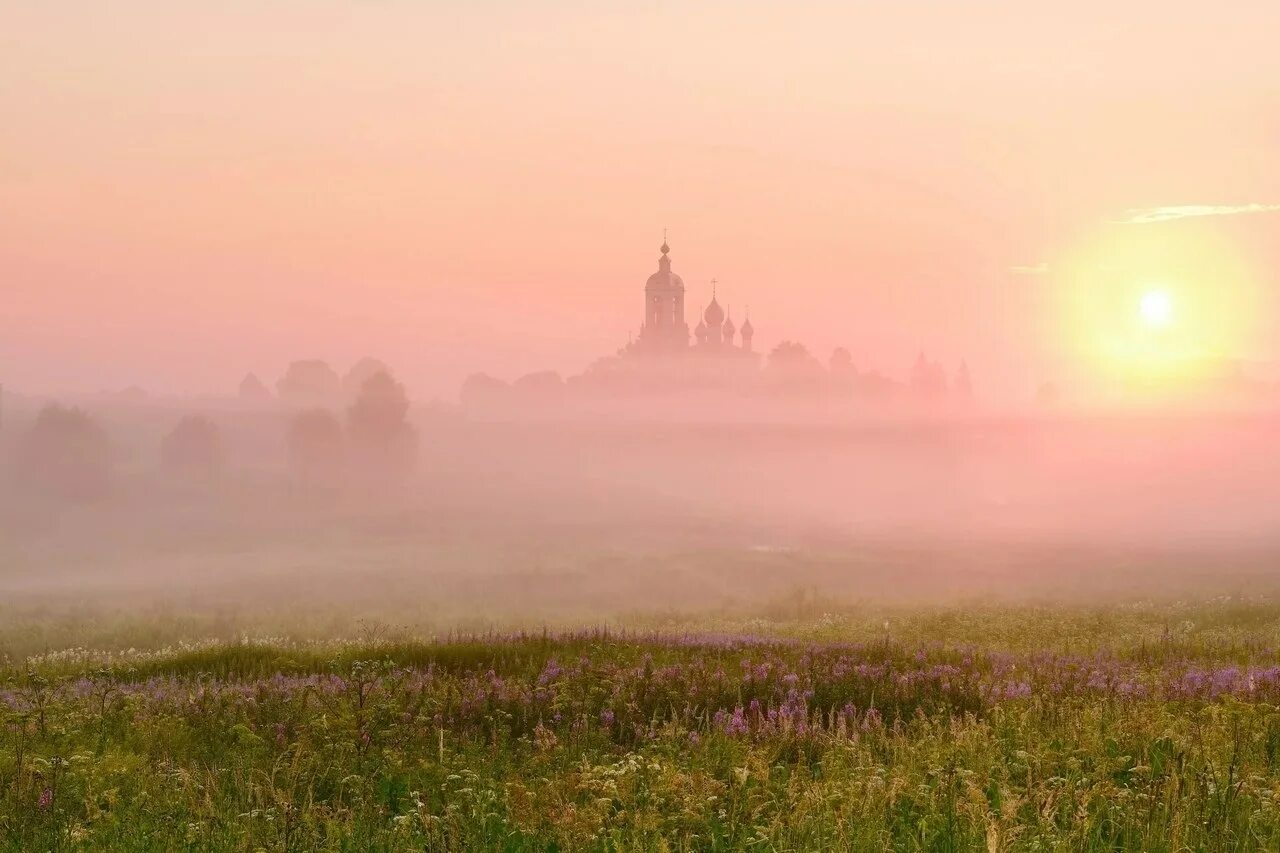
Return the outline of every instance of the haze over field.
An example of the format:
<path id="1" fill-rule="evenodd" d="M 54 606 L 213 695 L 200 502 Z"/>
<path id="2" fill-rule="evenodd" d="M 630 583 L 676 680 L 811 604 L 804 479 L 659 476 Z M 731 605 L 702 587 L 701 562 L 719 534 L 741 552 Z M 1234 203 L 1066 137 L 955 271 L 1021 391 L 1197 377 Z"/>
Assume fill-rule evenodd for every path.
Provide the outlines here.
<path id="1" fill-rule="evenodd" d="M 818 614 L 854 605 L 974 604 L 1033 599 L 1092 603 L 1274 592 L 1279 465 L 1270 454 L 1275 418 L 998 421 L 868 426 L 484 422 L 457 416 L 423 417 L 416 426 L 423 441 L 415 474 L 308 487 L 286 457 L 286 412 L 215 413 L 226 461 L 212 479 L 171 467 L 157 450 L 175 415 L 146 409 L 99 417 L 115 447 L 110 486 L 87 502 L 51 495 L 43 481 L 7 479 L 0 496 L 0 589 L 13 614 L 63 613 L 219 617 L 223 624 L 349 633 L 362 623 L 389 624 L 430 632 L 465 627 L 613 624 L 664 614 Z M 12 462 L 30 431 L 15 415 L 5 456 Z"/>
<path id="2" fill-rule="evenodd" d="M 1261 588 L 1280 520 L 1280 463 L 1273 447 L 1280 401 L 1280 186 L 1272 35 L 1280 29 L 1276 5 L 1244 2 L 1205 27 L 1203 3 L 1087 2 L 1064 9 L 991 2 L 598 4 L 390 3 L 8 4 L 0 20 L 0 380 L 3 384 L 0 589 L 15 601 L 181 602 L 192 607 L 313 604 L 433 622 L 612 618 L 629 610 L 765 606 L 803 590 L 821 600 L 930 600 Z"/>

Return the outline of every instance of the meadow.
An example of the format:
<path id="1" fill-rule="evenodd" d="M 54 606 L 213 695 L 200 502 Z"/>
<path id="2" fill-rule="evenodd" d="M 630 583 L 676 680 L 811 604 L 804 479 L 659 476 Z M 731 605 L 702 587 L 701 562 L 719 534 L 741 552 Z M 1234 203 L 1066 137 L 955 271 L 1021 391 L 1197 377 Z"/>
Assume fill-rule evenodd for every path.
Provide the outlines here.
<path id="1" fill-rule="evenodd" d="M 349 624 L 350 640 L 320 639 L 334 626 L 297 627 L 278 638 L 189 639 L 207 625 L 184 618 L 81 612 L 55 630 L 48 614 L 10 609 L 0 621 L 0 845 L 9 850 L 137 849 L 142 850 L 1092 850 L 1277 849 L 1280 837 L 1280 601 L 1235 597 L 1106 605 L 866 606 L 817 611 L 813 602 L 760 615 L 684 614 L 633 620 L 631 627 L 423 636 L 383 626 Z M 76 647 L 85 620 L 96 621 L 94 650 Z"/>
<path id="2" fill-rule="evenodd" d="M 0 487 L 0 850 L 560 850 L 1280 850 L 1280 589 L 1275 582 L 1273 470 L 1244 474 L 1271 426 L 1251 422 L 1221 442 L 1202 424 L 1108 429 L 1038 424 L 895 433 L 674 429 L 654 443 L 646 430 L 564 431 L 434 424 L 422 478 L 399 492 L 300 493 L 270 464 L 279 424 L 227 422 L 240 466 L 199 487 L 158 473 L 144 451 L 155 444 L 145 425 L 111 424 L 132 452 L 109 500 L 68 506 Z"/>

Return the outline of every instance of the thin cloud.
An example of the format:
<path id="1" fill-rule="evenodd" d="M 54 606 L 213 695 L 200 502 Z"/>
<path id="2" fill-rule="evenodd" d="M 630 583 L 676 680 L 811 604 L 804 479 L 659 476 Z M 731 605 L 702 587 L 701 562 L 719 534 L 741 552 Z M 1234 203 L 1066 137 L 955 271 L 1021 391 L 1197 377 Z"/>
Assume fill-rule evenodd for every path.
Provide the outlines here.
<path id="1" fill-rule="evenodd" d="M 1137 208 L 1126 211 L 1123 217 L 1113 221 L 1119 224 L 1147 224 L 1193 217 L 1223 216 L 1280 212 L 1280 204 L 1272 204 L 1250 203 L 1241 205 L 1188 205 L 1166 206 L 1151 208 Z"/>
<path id="2" fill-rule="evenodd" d="M 1009 268 L 1012 273 L 1016 275 L 1038 276 L 1047 274 L 1049 271 L 1049 266 L 1047 262 L 1042 262 L 1035 265 L 1017 265 Z"/>

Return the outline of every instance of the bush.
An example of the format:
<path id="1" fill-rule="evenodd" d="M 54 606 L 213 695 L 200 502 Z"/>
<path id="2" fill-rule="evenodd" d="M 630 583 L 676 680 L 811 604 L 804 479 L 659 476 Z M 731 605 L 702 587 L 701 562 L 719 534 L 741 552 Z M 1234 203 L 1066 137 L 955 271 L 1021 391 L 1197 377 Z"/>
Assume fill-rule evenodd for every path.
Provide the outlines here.
<path id="1" fill-rule="evenodd" d="M 110 444 L 105 433 L 89 415 L 80 409 L 52 404 L 41 410 L 31 428 L 19 443 L 17 450 L 16 475 L 21 485 L 35 492 L 71 500 L 88 500 L 100 497 L 109 491 L 113 464 Z"/>
<path id="2" fill-rule="evenodd" d="M 214 477 L 220 472 L 224 459 L 220 433 L 215 423 L 205 416 L 187 416 L 182 419 L 164 439 L 161 446 L 161 464 L 167 470 L 187 476 Z"/>
<path id="3" fill-rule="evenodd" d="M 409 401 L 403 386 L 383 370 L 365 380 L 355 401 L 348 410 L 348 431 L 354 449 L 360 456 L 360 471 L 378 476 L 402 475 L 411 469 L 416 453 L 416 433 L 407 420 Z"/>
<path id="4" fill-rule="evenodd" d="M 320 405 L 334 401 L 340 397 L 341 382 L 338 376 L 326 362 L 319 360 L 300 360 L 290 364 L 284 376 L 277 383 L 277 392 L 282 401 L 312 405 Z"/>

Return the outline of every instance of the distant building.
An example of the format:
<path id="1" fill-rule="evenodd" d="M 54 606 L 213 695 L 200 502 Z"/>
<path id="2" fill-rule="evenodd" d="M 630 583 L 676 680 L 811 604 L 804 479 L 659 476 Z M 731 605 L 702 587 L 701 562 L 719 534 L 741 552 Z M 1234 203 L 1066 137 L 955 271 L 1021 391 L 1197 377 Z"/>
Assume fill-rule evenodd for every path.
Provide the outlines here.
<path id="1" fill-rule="evenodd" d="M 685 285 L 682 277 L 672 270 L 669 247 L 664 238 L 657 270 L 647 279 L 644 292 L 645 308 L 639 335 L 621 351 L 620 355 L 651 356 L 721 355 L 726 356 L 752 354 L 754 328 L 748 316 L 739 330 L 718 301 L 713 280 L 711 301 L 701 313 L 691 341 L 688 323 L 685 318 Z"/>
<path id="2" fill-rule="evenodd" d="M 650 354 L 679 352 L 688 348 L 689 330 L 684 315 L 685 286 L 681 277 L 672 271 L 668 245 L 664 239 L 658 264 L 658 270 L 648 278 L 645 288 L 645 309 L 639 337 L 634 343 L 635 351 Z"/>
<path id="3" fill-rule="evenodd" d="M 751 353 L 753 349 L 754 328 L 748 316 L 744 321 L 741 331 L 741 344 L 735 344 L 735 337 L 738 333 L 731 316 L 727 316 L 719 304 L 715 294 L 715 283 L 714 279 L 712 300 L 704 311 L 702 319 L 695 330 L 695 350 L 705 353 L 722 354 Z"/>
<path id="4" fill-rule="evenodd" d="M 754 350 L 754 324 L 745 313 L 740 327 L 735 324 L 730 310 L 720 304 L 716 280 L 710 280 L 710 300 L 695 318 L 686 318 L 686 284 L 674 270 L 665 234 L 656 270 L 645 280 L 643 313 L 638 333 L 614 354 L 596 359 L 583 372 L 561 381 L 558 374 L 543 372 L 530 374 L 511 384 L 478 373 L 463 383 L 462 400 L 475 407 L 502 407 L 513 401 L 557 401 L 593 395 L 658 397 L 674 394 L 718 402 L 731 397 L 782 393 L 813 397 L 829 395 L 850 400 L 887 401 L 905 386 L 916 400 L 933 406 L 951 399 L 968 400 L 973 392 L 967 364 L 962 361 L 952 383 L 942 364 L 919 353 L 905 384 L 873 371 L 858 371 L 848 350 L 840 346 L 832 354 L 829 370 L 800 343 L 783 340 L 764 358 Z M 696 319 L 696 325 L 690 330 L 689 319 Z"/>

